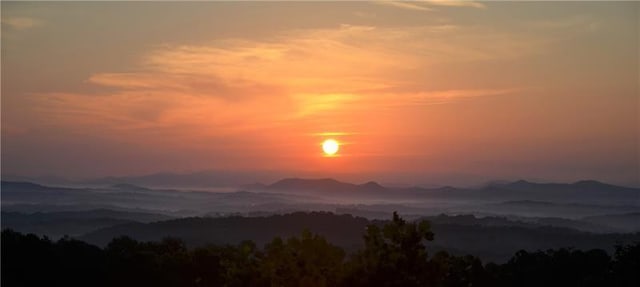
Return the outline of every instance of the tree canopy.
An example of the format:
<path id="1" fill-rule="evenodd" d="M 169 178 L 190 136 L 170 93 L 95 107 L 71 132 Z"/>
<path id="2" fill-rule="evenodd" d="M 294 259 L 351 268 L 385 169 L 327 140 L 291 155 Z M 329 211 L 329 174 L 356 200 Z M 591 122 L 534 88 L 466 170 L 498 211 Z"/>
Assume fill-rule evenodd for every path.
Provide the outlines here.
<path id="1" fill-rule="evenodd" d="M 443 252 L 430 255 L 424 243 L 435 239 L 428 221 L 407 222 L 395 213 L 392 219 L 383 225 L 370 224 L 363 233 L 364 247 L 350 254 L 329 242 L 324 238 L 307 230 L 289 238 L 275 238 L 261 249 L 249 240 L 233 245 L 208 245 L 190 249 L 179 238 L 166 238 L 159 242 L 142 242 L 126 237 L 114 238 L 104 249 L 67 237 L 54 241 L 43 237 L 6 230 L 2 231 L 2 286 L 240 286 L 640 286 L 640 243 L 616 246 L 613 256 L 600 249 L 586 250 L 561 249 L 531 252 L 519 251 L 505 264 L 484 263 L 473 255 L 456 256 Z"/>

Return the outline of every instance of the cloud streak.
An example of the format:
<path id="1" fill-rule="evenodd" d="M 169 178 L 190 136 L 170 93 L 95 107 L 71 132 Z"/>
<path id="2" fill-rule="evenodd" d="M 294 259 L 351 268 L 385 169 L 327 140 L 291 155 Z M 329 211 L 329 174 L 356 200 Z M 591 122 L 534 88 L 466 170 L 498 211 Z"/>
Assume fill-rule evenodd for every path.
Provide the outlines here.
<path id="1" fill-rule="evenodd" d="M 28 29 L 33 28 L 42 24 L 42 22 L 36 19 L 28 17 L 20 17 L 10 16 L 8 17 L 4 17 L 1 22 L 6 25 L 7 25 L 12 28 L 18 30 L 24 30 Z"/>
<path id="2" fill-rule="evenodd" d="M 376 4 L 410 10 L 430 12 L 435 11 L 437 6 L 444 7 L 461 7 L 478 8 L 483 9 L 487 7 L 484 4 L 476 1 L 467 1 L 445 0 L 417 0 L 413 1 L 375 1 Z"/>
<path id="3" fill-rule="evenodd" d="M 433 11 L 433 9 L 429 7 L 421 5 L 420 6 L 421 1 L 378 1 L 374 3 L 376 3 L 380 5 L 384 5 L 398 8 L 403 9 L 422 11 Z"/>
<path id="4" fill-rule="evenodd" d="M 321 132 L 370 134 L 380 132 L 380 115 L 392 113 L 399 119 L 405 117 L 401 108 L 458 102 L 468 99 L 512 93 L 511 87 L 455 88 L 455 79 L 450 89 L 438 90 L 422 75 L 448 66 L 502 59 L 525 57 L 540 47 L 540 43 L 527 39 L 512 41 L 514 36 L 497 33 L 486 33 L 481 28 L 446 25 L 394 28 L 344 25 L 332 29 L 289 30 L 265 41 L 231 38 L 200 44 L 156 46 L 142 57 L 140 64 L 131 71 L 95 73 L 87 79 L 87 83 L 108 88 L 106 93 L 96 94 L 51 93 L 37 95 L 31 104 L 48 123 L 72 131 L 82 131 L 125 140 L 135 144 L 153 141 L 160 145 L 191 146 L 207 150 L 208 143 L 223 140 L 244 141 L 249 133 L 255 139 L 276 145 L 277 137 L 293 137 Z"/>
<path id="5" fill-rule="evenodd" d="M 454 7 L 463 7 L 478 8 L 482 9 L 487 7 L 482 3 L 477 1 L 469 1 L 447 0 L 419 0 L 416 2 L 423 2 L 429 5 L 437 6 Z"/>

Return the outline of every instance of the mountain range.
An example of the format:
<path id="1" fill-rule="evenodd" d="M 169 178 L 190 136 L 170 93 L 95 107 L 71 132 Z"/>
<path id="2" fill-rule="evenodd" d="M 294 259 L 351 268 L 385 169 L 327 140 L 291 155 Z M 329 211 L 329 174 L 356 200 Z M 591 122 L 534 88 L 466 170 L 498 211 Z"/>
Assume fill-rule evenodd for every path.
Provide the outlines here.
<path id="1" fill-rule="evenodd" d="M 287 178 L 268 184 L 252 184 L 222 191 L 182 188 L 154 188 L 128 182 L 113 182 L 98 186 L 50 186 L 28 182 L 1 181 L 0 192 L 2 199 L 2 227 L 49 236 L 53 238 L 69 235 L 95 244 L 104 245 L 114 237 L 124 235 L 143 240 L 159 240 L 166 236 L 181 237 L 191 246 L 211 243 L 230 244 L 249 239 L 262 244 L 276 236 L 291 236 L 306 228 L 324 235 L 331 241 L 347 249 L 356 249 L 366 225 L 389 219 L 395 210 L 408 220 L 424 218 L 430 221 L 438 239 L 429 246 L 434 250 L 446 250 L 455 254 L 475 254 L 489 260 L 498 262 L 509 257 L 520 248 L 531 250 L 572 246 L 579 248 L 603 248 L 609 250 L 616 242 L 640 240 L 640 189 L 612 185 L 594 181 L 581 181 L 573 183 L 536 183 L 525 181 L 494 183 L 476 188 L 441 187 L 437 188 L 409 187 L 386 187 L 375 182 L 358 184 L 342 182 L 332 179 L 313 179 Z"/>

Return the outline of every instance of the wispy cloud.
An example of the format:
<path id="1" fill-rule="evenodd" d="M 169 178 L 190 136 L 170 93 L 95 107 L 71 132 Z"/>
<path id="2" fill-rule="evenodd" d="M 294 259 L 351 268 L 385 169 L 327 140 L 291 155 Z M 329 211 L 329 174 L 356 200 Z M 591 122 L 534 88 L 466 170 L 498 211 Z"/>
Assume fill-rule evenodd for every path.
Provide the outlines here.
<path id="1" fill-rule="evenodd" d="M 484 4 L 477 1 L 452 0 L 417 0 L 420 2 L 424 2 L 428 4 L 428 5 L 439 6 L 460 7 L 482 8 L 487 8 Z"/>
<path id="2" fill-rule="evenodd" d="M 567 30 L 595 31 L 597 28 L 603 24 L 587 15 L 575 15 L 575 16 L 559 18 L 540 20 L 528 23 L 529 27 L 549 31 L 563 32 Z"/>
<path id="3" fill-rule="evenodd" d="M 429 7 L 422 5 L 422 3 L 418 1 L 376 1 L 377 4 L 390 6 L 398 8 L 411 10 L 426 11 L 433 11 L 433 9 Z"/>
<path id="4" fill-rule="evenodd" d="M 469 1 L 447 0 L 415 0 L 413 1 L 376 1 L 375 3 L 382 5 L 390 6 L 403 9 L 422 11 L 432 11 L 436 10 L 433 6 L 458 7 L 482 8 L 486 8 L 485 4 L 475 1 Z"/>
<path id="5" fill-rule="evenodd" d="M 9 26 L 14 29 L 19 30 L 23 30 L 32 28 L 38 26 L 42 24 L 42 22 L 36 19 L 28 17 L 14 17 L 8 16 L 10 17 L 4 17 L 1 22 L 4 24 Z"/>
<path id="6" fill-rule="evenodd" d="M 425 105 L 447 103 L 457 100 L 480 97 L 505 95 L 512 94 L 522 90 L 522 88 L 506 88 L 504 89 L 479 89 L 457 90 L 431 91 L 417 93 L 408 97 L 405 102 L 400 104 L 407 105 Z"/>
<path id="7" fill-rule="evenodd" d="M 85 130 L 94 130 L 132 140 L 147 141 L 151 138 L 178 138 L 190 144 L 200 142 L 204 139 L 241 137 L 251 133 L 269 136 L 273 133 L 290 133 L 295 130 L 305 133 L 321 130 L 324 124 L 340 122 L 359 125 L 376 125 L 375 110 L 387 110 L 394 107 L 453 103 L 467 99 L 508 93 L 502 88 L 454 89 L 437 90 L 420 74 L 449 65 L 522 57 L 539 47 L 539 43 L 528 39 L 516 39 L 511 35 L 489 33 L 472 27 L 432 26 L 393 28 L 343 25 L 332 29 L 309 29 L 288 31 L 265 41 L 242 39 L 224 39 L 198 45 L 158 45 L 143 57 L 134 71 L 96 73 L 87 79 L 88 83 L 111 88 L 108 94 L 93 95 L 61 93 L 39 95 L 33 104 L 49 123 Z"/>

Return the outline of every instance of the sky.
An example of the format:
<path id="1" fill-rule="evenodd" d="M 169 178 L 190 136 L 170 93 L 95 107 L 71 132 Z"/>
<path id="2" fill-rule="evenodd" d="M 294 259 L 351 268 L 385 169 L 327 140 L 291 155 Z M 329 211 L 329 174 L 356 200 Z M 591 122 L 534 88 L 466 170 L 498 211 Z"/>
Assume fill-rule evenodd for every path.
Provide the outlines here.
<path id="1" fill-rule="evenodd" d="M 572 181 L 591 179 L 640 187 L 639 117 L 640 96 L 640 2 L 448 2 L 436 1 L 390 2 L 14 2 L 1 2 L 1 112 L 2 174 L 30 176 L 50 175 L 71 178 L 136 175 L 164 172 L 230 171 L 248 174 L 268 171 L 282 176 L 329 177 L 353 181 L 376 180 L 395 183 L 468 185 L 494 180 Z M 340 142 L 340 152 L 330 158 L 322 154 L 321 143 L 330 138 Z"/>

